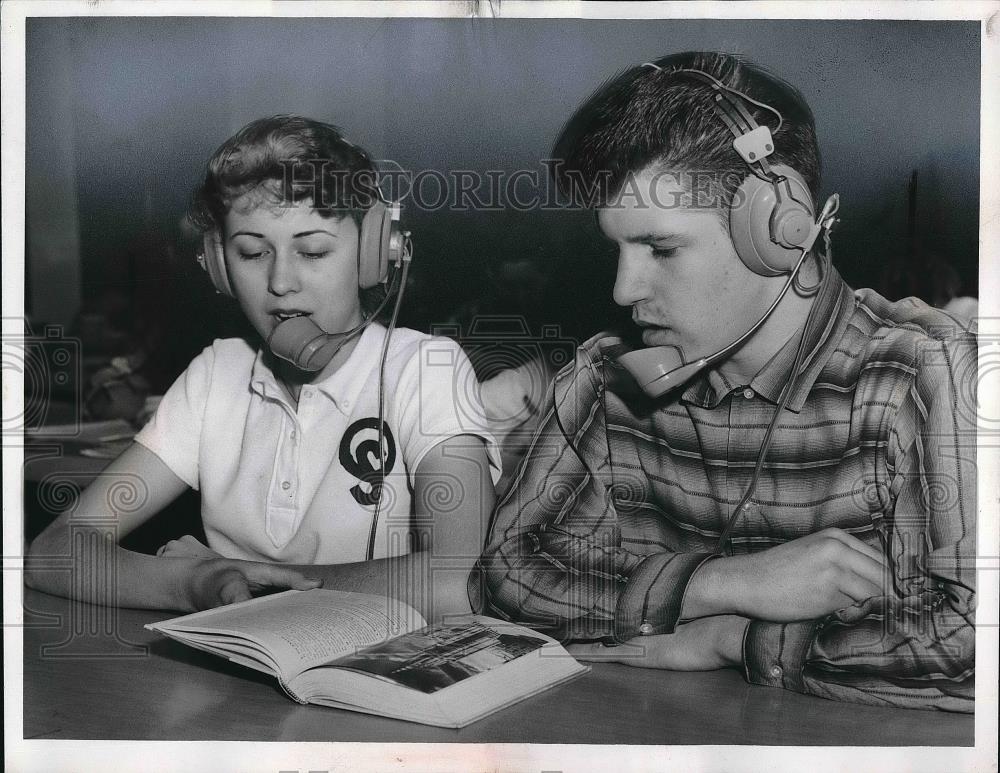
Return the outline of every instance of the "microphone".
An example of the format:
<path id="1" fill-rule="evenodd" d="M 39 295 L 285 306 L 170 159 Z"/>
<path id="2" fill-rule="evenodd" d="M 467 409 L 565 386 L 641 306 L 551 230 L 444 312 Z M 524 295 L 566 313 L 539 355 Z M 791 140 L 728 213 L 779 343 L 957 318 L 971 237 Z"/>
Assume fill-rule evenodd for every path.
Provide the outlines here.
<path id="1" fill-rule="evenodd" d="M 274 355 L 290 363 L 299 369 L 308 372 L 316 372 L 322 370 L 348 341 L 362 331 L 373 321 L 374 317 L 369 318 L 353 329 L 339 333 L 328 333 L 321 329 L 309 316 L 296 316 L 280 322 L 271 332 L 265 343 Z"/>
<path id="2" fill-rule="evenodd" d="M 701 358 L 689 363 L 684 363 L 679 348 L 671 346 L 659 346 L 622 353 L 616 356 L 616 361 L 628 370 L 649 397 L 656 398 L 685 383 L 706 367 L 713 358 Z"/>

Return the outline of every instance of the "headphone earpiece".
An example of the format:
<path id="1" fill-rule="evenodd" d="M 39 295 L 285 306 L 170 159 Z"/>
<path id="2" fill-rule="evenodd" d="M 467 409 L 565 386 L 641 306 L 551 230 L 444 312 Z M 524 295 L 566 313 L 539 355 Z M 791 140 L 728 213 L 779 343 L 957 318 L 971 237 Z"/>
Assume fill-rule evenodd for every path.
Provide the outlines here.
<path id="1" fill-rule="evenodd" d="M 400 211 L 397 203 L 388 204 L 379 198 L 367 211 L 361 223 L 358 259 L 358 284 L 361 289 L 369 289 L 387 280 L 390 263 L 399 265 L 402 257 L 403 240 L 399 225 Z"/>
<path id="2" fill-rule="evenodd" d="M 397 203 L 387 204 L 379 198 L 365 213 L 360 228 L 358 259 L 358 284 L 360 289 L 369 289 L 387 280 L 389 264 L 399 265 L 402 259 L 404 239 L 399 225 L 400 209 Z M 202 254 L 198 256 L 199 264 L 206 270 L 215 289 L 221 294 L 234 298 L 226 267 L 224 250 L 219 229 L 212 229 L 204 233 Z"/>
<path id="3" fill-rule="evenodd" d="M 216 229 L 211 229 L 203 234 L 203 251 L 199 258 L 199 263 L 208 274 L 211 281 L 217 292 L 230 297 L 235 297 L 230 283 L 225 263 L 224 249 L 222 244 L 220 232 Z"/>
<path id="4" fill-rule="evenodd" d="M 774 181 L 764 180 L 754 174 L 748 175 L 734 196 L 730 211 L 730 234 L 737 253 L 745 265 L 753 272 L 765 276 L 777 276 L 792 271 L 803 251 L 810 249 L 819 231 L 815 226 L 815 210 L 811 195 L 802 177 L 787 165 L 776 165 L 770 168 L 775 177 Z"/>

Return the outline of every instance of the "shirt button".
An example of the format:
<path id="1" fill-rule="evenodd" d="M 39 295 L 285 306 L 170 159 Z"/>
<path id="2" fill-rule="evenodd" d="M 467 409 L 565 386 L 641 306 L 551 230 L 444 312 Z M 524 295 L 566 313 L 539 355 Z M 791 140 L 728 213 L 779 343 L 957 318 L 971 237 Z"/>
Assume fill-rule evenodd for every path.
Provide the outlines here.
<path id="1" fill-rule="evenodd" d="M 306 388 L 302 390 L 302 396 L 305 398 L 309 398 L 312 396 L 313 392 L 310 388 Z"/>
<path id="2" fill-rule="evenodd" d="M 290 489 L 291 485 L 289 481 L 283 481 L 281 484 L 281 488 L 286 491 Z"/>
<path id="3" fill-rule="evenodd" d="M 783 672 L 780 666 L 774 665 L 769 670 L 770 676 L 776 679 L 781 677 Z"/>
<path id="4" fill-rule="evenodd" d="M 349 400 L 344 400 L 342 404 L 344 408 L 348 409 L 352 406 Z"/>
<path id="5" fill-rule="evenodd" d="M 743 396 L 748 400 L 755 398 L 755 394 L 754 389 L 748 388 L 743 391 Z"/>
<path id="6" fill-rule="evenodd" d="M 645 635 L 649 635 L 653 633 L 654 627 L 651 623 L 646 622 L 642 624 L 639 628 L 640 634 Z"/>
<path id="7" fill-rule="evenodd" d="M 295 441 L 297 437 L 297 434 L 295 430 L 291 431 L 290 436 L 289 436 L 292 441 Z"/>

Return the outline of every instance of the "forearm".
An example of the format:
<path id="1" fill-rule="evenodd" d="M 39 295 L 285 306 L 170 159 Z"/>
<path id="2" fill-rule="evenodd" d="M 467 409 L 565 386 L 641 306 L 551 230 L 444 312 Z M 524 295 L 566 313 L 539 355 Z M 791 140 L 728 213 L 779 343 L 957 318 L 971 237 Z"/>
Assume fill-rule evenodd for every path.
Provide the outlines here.
<path id="1" fill-rule="evenodd" d="M 30 587 L 77 601 L 99 605 L 149 609 L 193 610 L 184 584 L 195 563 L 195 559 L 163 559 L 126 550 L 118 545 L 105 533 L 98 529 L 88 530 L 79 529 L 71 535 L 68 530 L 51 530 L 41 535 L 30 546 L 25 563 L 25 582 Z"/>
<path id="2" fill-rule="evenodd" d="M 195 567 L 190 561 L 169 563 L 157 558 L 124 550 L 116 542 L 156 514 L 189 487 L 157 456 L 140 444 L 134 442 L 98 476 L 31 544 L 25 563 L 25 581 L 30 586 L 50 593 L 91 603 L 139 608 L 190 610 L 186 583 Z"/>
<path id="3" fill-rule="evenodd" d="M 422 551 L 401 556 L 347 564 L 325 565 L 301 565 L 289 567 L 307 576 L 322 579 L 324 588 L 377 595 L 404 602 L 416 609 L 430 622 L 438 621 L 449 615 L 465 614 L 473 611 L 470 605 L 467 589 L 468 576 L 473 564 L 472 558 L 461 561 L 451 558 L 443 566 L 436 566 L 433 551 Z"/>
<path id="4" fill-rule="evenodd" d="M 749 556 L 717 557 L 703 562 L 691 577 L 684 592 L 680 618 L 687 620 L 715 615 L 730 614 L 752 617 L 761 610 L 751 609 L 754 605 L 748 597 L 754 583 L 753 566 Z"/>

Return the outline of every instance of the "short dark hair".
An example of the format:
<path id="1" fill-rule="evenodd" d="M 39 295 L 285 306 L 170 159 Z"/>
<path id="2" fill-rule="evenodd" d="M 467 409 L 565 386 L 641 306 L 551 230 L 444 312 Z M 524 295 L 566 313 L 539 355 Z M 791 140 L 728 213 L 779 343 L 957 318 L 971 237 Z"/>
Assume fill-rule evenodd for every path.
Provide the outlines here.
<path id="1" fill-rule="evenodd" d="M 250 122 L 222 144 L 212 155 L 207 163 L 204 177 L 194 192 L 188 218 L 201 230 L 222 229 L 225 218 L 237 198 L 249 193 L 259 197 L 260 203 L 275 206 L 292 205 L 307 201 L 323 216 L 340 219 L 349 215 L 360 228 L 365 212 L 378 200 L 377 171 L 368 152 L 346 140 L 337 126 L 295 115 L 277 115 Z M 384 297 L 384 287 L 380 285 L 360 292 L 362 307 L 367 314 L 373 314 Z"/>
<path id="2" fill-rule="evenodd" d="M 716 186 L 715 192 L 726 211 L 739 184 L 752 172 L 732 146 L 734 137 L 714 109 L 713 90 L 707 83 L 677 70 L 696 69 L 707 73 L 726 85 L 778 110 L 784 120 L 777 132 L 775 115 L 750 103 L 743 103 L 758 123 L 772 128 L 775 150 L 768 162 L 789 165 L 803 177 L 815 201 L 818 195 L 821 167 L 812 112 L 799 91 L 784 80 L 734 55 L 715 52 L 687 52 L 662 57 L 649 65 L 634 66 L 602 85 L 570 118 L 554 144 L 552 169 L 559 187 L 575 204 L 591 207 L 603 205 L 621 190 L 629 176 L 651 167 L 671 171 L 707 173 Z"/>

